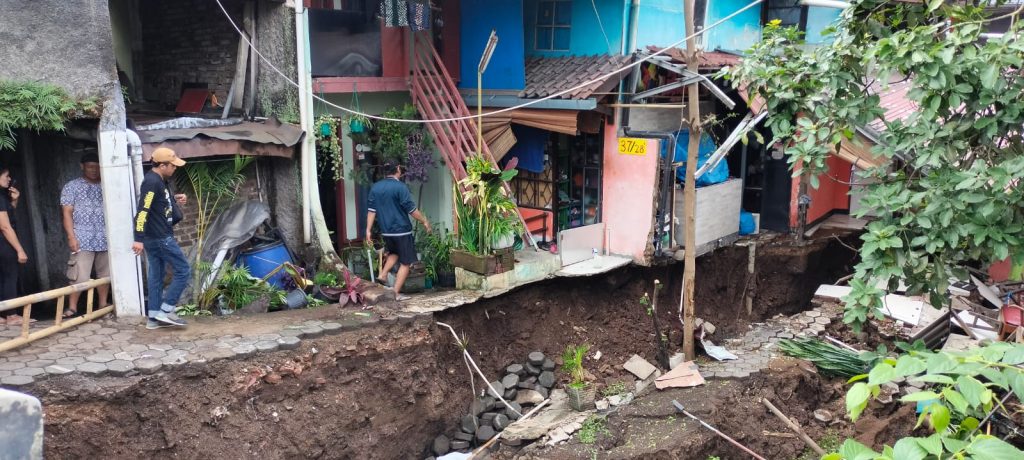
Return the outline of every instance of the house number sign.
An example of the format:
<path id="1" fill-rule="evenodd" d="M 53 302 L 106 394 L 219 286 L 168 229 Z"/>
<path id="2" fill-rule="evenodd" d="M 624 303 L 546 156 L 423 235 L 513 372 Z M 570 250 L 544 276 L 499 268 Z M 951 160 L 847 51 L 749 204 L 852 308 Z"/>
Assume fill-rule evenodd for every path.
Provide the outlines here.
<path id="1" fill-rule="evenodd" d="M 642 156 L 646 154 L 647 143 L 645 139 L 637 138 L 618 138 L 618 154 Z"/>

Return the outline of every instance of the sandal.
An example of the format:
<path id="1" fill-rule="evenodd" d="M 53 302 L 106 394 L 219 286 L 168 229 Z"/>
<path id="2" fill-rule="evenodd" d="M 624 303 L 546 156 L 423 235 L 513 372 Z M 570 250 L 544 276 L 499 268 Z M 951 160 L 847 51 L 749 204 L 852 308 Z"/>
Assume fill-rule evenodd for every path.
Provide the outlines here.
<path id="1" fill-rule="evenodd" d="M 73 317 L 77 315 L 77 309 L 65 309 L 63 313 L 63 318 L 69 318 Z"/>

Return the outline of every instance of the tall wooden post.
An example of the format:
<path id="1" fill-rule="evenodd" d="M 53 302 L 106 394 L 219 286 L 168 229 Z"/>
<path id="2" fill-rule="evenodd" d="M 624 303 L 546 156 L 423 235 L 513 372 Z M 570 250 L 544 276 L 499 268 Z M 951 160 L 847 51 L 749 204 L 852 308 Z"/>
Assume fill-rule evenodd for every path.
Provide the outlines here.
<path id="1" fill-rule="evenodd" d="M 685 221 L 684 250 L 685 250 L 683 283 L 684 317 L 684 352 L 687 360 L 695 359 L 694 338 L 695 308 L 695 261 L 696 257 L 695 228 L 695 175 L 701 131 L 699 115 L 699 102 L 698 83 L 694 82 L 687 86 L 687 95 L 689 137 L 684 194 L 684 217 Z M 696 44 L 694 20 L 694 0 L 684 0 L 687 68 L 694 73 L 698 72 L 697 48 Z"/>

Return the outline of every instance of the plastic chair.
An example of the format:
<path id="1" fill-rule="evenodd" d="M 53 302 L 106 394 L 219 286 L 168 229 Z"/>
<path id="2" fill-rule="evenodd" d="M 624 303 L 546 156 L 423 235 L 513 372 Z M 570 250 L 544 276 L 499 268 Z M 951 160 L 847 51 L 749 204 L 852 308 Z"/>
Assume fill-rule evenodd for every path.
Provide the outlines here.
<path id="1" fill-rule="evenodd" d="M 1024 308 L 1017 305 L 1005 305 L 1000 310 L 1000 318 L 1001 322 L 998 340 L 1003 341 L 1008 335 L 1012 334 L 1020 328 L 1024 323 Z"/>

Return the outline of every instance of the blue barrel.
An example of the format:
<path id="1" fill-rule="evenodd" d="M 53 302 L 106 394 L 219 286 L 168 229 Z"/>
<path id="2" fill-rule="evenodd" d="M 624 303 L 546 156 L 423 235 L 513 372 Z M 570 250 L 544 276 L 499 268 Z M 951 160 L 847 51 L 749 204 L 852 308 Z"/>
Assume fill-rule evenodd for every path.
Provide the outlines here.
<path id="1" fill-rule="evenodd" d="M 284 263 L 292 261 L 289 253 L 283 242 L 276 242 L 257 246 L 241 253 L 236 261 L 236 265 L 247 268 L 252 276 L 261 279 L 276 269 Z M 290 275 L 283 269 L 267 280 L 269 284 L 279 289 L 284 287 L 283 281 Z"/>

